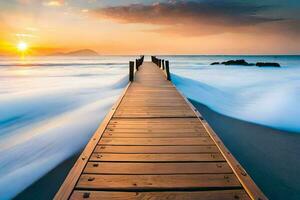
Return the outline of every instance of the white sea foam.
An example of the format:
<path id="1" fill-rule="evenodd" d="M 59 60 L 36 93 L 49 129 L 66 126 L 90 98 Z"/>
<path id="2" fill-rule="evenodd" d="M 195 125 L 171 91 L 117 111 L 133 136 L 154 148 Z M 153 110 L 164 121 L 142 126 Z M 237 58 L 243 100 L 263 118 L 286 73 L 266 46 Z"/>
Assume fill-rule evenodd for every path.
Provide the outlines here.
<path id="1" fill-rule="evenodd" d="M 221 66 L 223 65 L 209 66 L 210 62 L 226 60 L 232 57 L 173 57 L 168 59 L 174 62 L 171 63 L 172 79 L 175 84 L 187 97 L 199 102 L 222 114 L 247 121 L 279 129 L 295 132 L 300 132 L 300 57 L 250 57 L 245 59 L 255 62 L 260 60 L 265 61 L 278 62 L 282 64 L 282 68 L 261 68 L 252 66 L 248 67 L 242 66 Z M 185 64 L 184 60 L 189 60 L 189 63 Z"/>
<path id="2" fill-rule="evenodd" d="M 0 193 L 1 199 L 10 199 L 62 162 L 83 148 L 109 109 L 116 100 L 127 83 L 128 67 L 128 60 L 134 59 L 129 57 L 101 57 L 92 59 L 56 58 L 42 58 L 31 60 L 27 62 L 1 58 L 0 63 Z M 172 80 L 176 85 L 187 97 L 204 104 L 218 112 L 232 117 L 284 130 L 300 132 L 300 57 L 281 57 L 277 58 L 269 57 L 249 57 L 246 61 L 273 61 L 281 63 L 283 68 L 265 68 L 234 66 L 209 66 L 210 62 L 239 58 L 231 57 L 182 56 L 180 57 L 166 57 L 171 63 Z"/>
<path id="3" fill-rule="evenodd" d="M 108 58 L 99 58 L 104 64 L 95 64 L 88 65 L 87 63 L 99 62 L 98 60 L 94 61 L 87 60 L 85 65 L 67 65 L 68 62 L 58 59 L 51 60 L 53 62 L 62 64 L 57 65 L 36 65 L 30 68 L 30 61 L 27 67 L 21 66 L 4 65 L 9 61 L 2 61 L 0 69 L 0 186 L 0 199 L 9 199 L 13 197 L 59 164 L 79 151 L 83 148 L 109 109 L 116 100 L 127 83 L 128 69 L 127 61 L 131 58 L 126 58 L 111 58 L 110 63 L 114 61 L 115 65 L 108 64 L 102 60 L 108 60 Z M 45 60 L 32 61 L 38 63 L 43 63 Z"/>

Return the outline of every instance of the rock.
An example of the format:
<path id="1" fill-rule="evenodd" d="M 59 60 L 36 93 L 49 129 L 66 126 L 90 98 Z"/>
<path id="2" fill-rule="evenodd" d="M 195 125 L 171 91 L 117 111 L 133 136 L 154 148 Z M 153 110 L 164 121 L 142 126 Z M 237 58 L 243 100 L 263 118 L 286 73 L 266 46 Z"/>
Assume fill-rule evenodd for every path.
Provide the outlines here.
<path id="1" fill-rule="evenodd" d="M 241 59 L 239 60 L 231 60 L 220 63 L 221 62 L 214 62 L 210 64 L 213 65 L 217 65 L 221 64 L 226 65 L 234 65 L 251 66 L 255 66 L 255 65 L 259 67 L 280 67 L 280 64 L 279 63 L 265 62 L 257 62 L 256 64 L 252 63 L 249 63 L 244 60 L 245 59 Z"/>
<path id="2" fill-rule="evenodd" d="M 231 60 L 224 62 L 222 62 L 222 64 L 227 65 L 238 65 L 249 66 L 253 66 L 254 64 L 246 62 L 246 61 L 242 59 L 243 60 Z"/>
<path id="3" fill-rule="evenodd" d="M 256 66 L 261 67 L 281 67 L 279 63 L 264 62 L 258 62 L 257 61 Z"/>

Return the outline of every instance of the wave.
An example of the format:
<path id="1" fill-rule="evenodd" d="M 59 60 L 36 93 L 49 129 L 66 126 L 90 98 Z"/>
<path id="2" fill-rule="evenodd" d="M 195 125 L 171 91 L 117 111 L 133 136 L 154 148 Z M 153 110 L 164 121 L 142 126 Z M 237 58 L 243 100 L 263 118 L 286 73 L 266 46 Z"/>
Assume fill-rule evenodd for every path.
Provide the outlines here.
<path id="1" fill-rule="evenodd" d="M 15 71 L 5 72 L 10 75 L 8 80 L 2 79 L 0 82 L 4 84 L 0 89 L 0 170 L 0 193 L 1 199 L 10 199 L 26 188 L 62 162 L 77 153 L 81 151 L 104 117 L 118 97 L 128 82 L 128 75 L 122 70 L 114 70 L 102 67 L 99 72 L 92 69 L 90 71 L 99 75 L 90 77 L 80 76 L 76 75 L 84 73 L 83 69 L 72 73 L 65 69 L 58 69 L 54 74 L 61 73 L 66 75 L 61 77 L 48 77 L 47 73 L 40 73 L 46 68 L 38 69 L 32 71 L 28 69 L 30 73 L 21 77 L 15 76 Z M 73 76 L 69 76 L 70 72 Z"/>
<path id="2" fill-rule="evenodd" d="M 221 85 L 222 78 L 214 77 L 216 81 L 220 81 L 219 85 L 214 87 L 213 84 L 210 85 L 206 83 L 174 74 L 172 74 L 172 80 L 178 89 L 180 90 L 189 98 L 205 105 L 217 112 L 234 118 L 282 130 L 300 133 L 300 82 L 300 78 L 294 78 L 271 81 L 262 81 L 257 78 L 250 85 L 242 81 L 234 84 L 239 84 L 239 85 L 231 87 L 227 84 Z"/>

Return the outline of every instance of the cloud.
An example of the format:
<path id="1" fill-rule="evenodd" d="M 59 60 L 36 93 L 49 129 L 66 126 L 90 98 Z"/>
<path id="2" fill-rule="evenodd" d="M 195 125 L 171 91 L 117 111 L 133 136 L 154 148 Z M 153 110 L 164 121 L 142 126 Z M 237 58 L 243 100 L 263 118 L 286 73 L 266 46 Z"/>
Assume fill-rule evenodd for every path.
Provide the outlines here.
<path id="1" fill-rule="evenodd" d="M 270 9 L 270 6 L 264 6 L 234 1 L 208 0 L 204 0 L 202 1 L 170 1 L 166 3 L 156 3 L 151 5 L 139 4 L 134 4 L 123 6 L 118 6 L 95 9 L 92 13 L 97 16 L 103 18 L 107 18 L 115 20 L 121 23 L 138 23 L 158 25 L 163 25 L 160 31 L 167 32 L 179 31 L 184 32 L 193 30 L 199 34 L 210 34 L 222 32 L 230 28 L 237 28 L 256 25 L 259 24 L 284 20 L 280 18 L 274 18 L 263 16 L 263 12 Z M 197 30 L 200 28 L 205 29 L 206 30 Z"/>
<path id="2" fill-rule="evenodd" d="M 24 33 L 16 33 L 15 35 L 20 38 L 35 38 L 36 36 L 32 34 Z"/>
<path id="3" fill-rule="evenodd" d="M 49 0 L 51 1 L 47 1 L 43 3 L 44 6 L 55 7 L 60 7 L 64 5 L 65 4 L 64 0 Z"/>

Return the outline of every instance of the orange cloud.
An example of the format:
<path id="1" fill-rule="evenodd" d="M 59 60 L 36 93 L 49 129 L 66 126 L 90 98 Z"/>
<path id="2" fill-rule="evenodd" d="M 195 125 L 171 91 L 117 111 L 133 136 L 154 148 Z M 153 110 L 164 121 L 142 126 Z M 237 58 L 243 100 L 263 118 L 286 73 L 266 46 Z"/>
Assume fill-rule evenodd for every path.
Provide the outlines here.
<path id="1" fill-rule="evenodd" d="M 48 1 L 44 2 L 45 7 L 46 6 L 55 7 L 59 7 L 64 5 L 65 4 L 64 0 L 50 0 L 52 1 Z"/>

